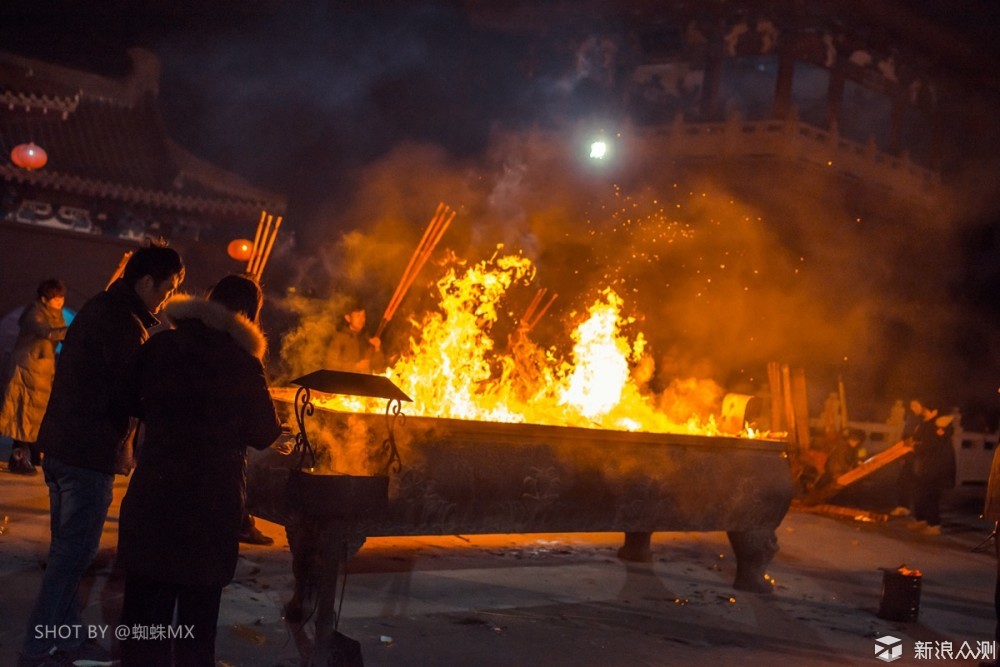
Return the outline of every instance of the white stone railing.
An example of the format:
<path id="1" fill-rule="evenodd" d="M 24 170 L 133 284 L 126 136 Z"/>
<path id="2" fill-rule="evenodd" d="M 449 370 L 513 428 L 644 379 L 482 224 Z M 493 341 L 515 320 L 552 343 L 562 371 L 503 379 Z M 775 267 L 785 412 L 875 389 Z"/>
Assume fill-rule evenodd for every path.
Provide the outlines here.
<path id="1" fill-rule="evenodd" d="M 879 151 L 873 141 L 863 144 L 840 137 L 836 133 L 823 130 L 797 120 L 745 121 L 733 116 L 729 121 L 712 123 L 685 123 L 679 119 L 670 125 L 639 129 L 635 137 L 641 141 L 665 142 L 664 148 L 674 159 L 769 158 L 799 162 L 823 169 L 828 169 L 907 196 L 918 194 L 922 197 L 932 196 L 941 185 L 940 174 L 913 163 L 905 156 L 897 157 Z"/>

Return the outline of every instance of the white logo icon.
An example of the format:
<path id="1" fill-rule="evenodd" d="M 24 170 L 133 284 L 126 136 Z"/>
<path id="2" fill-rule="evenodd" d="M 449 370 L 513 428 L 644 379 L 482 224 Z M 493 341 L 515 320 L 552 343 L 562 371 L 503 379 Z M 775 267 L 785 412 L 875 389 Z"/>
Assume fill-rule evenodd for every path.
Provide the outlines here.
<path id="1" fill-rule="evenodd" d="M 902 639 L 887 635 L 876 639 L 875 652 L 875 657 L 886 662 L 892 662 L 902 657 Z"/>

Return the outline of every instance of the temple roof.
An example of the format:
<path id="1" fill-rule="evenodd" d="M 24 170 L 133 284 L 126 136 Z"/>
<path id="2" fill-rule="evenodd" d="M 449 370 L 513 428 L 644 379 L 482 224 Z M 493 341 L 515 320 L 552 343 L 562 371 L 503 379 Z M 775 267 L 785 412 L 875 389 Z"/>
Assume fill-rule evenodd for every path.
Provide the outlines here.
<path id="1" fill-rule="evenodd" d="M 253 187 L 237 176 L 203 160 L 169 140 L 158 106 L 159 63 L 154 55 L 139 48 L 129 52 L 134 67 L 125 79 L 114 79 L 0 52 L 0 175 L 4 180 L 177 211 L 229 216 L 258 215 L 261 209 L 283 214 L 287 202 L 284 196 Z M 11 149 L 24 142 L 34 142 L 49 154 L 46 167 L 32 172 L 11 163 Z"/>

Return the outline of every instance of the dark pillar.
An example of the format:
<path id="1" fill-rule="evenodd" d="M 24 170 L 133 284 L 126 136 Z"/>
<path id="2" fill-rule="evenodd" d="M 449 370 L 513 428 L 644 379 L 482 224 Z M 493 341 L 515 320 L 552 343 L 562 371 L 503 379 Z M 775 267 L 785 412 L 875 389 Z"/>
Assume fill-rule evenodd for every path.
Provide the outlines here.
<path id="1" fill-rule="evenodd" d="M 773 118 L 784 120 L 788 118 L 791 110 L 794 66 L 796 50 L 796 44 L 792 42 L 780 47 L 778 69 L 773 108 Z"/>
<path id="2" fill-rule="evenodd" d="M 835 127 L 839 127 L 839 120 L 844 94 L 846 79 L 846 63 L 844 57 L 838 52 L 835 63 L 831 69 L 827 98 L 827 114 L 826 123 L 827 129 L 832 131 Z"/>
<path id="3" fill-rule="evenodd" d="M 719 120 L 718 100 L 721 78 L 721 72 L 724 55 L 724 45 L 719 34 L 711 34 L 706 49 L 705 73 L 703 82 L 700 115 L 702 120 Z"/>

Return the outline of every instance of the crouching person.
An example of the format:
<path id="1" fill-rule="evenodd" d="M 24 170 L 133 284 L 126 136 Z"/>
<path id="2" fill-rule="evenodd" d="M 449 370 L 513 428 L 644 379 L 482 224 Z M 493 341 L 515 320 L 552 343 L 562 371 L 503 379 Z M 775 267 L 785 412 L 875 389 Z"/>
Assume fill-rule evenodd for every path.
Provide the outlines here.
<path id="1" fill-rule="evenodd" d="M 133 410 L 145 423 L 145 435 L 133 478 L 121 506 L 118 557 L 126 576 L 121 625 L 148 628 L 148 638 L 132 637 L 122 643 L 123 667 L 148 667 L 174 665 L 214 667 L 216 631 L 222 588 L 233 579 L 238 555 L 238 538 L 244 513 L 246 448 L 265 449 L 281 435 L 280 424 L 269 394 L 262 363 L 267 343 L 257 323 L 262 297 L 259 285 L 246 277 L 231 275 L 221 280 L 206 299 L 176 296 L 163 309 L 177 327 L 156 335 L 141 349 L 132 379 L 134 396 L 139 399 Z"/>

